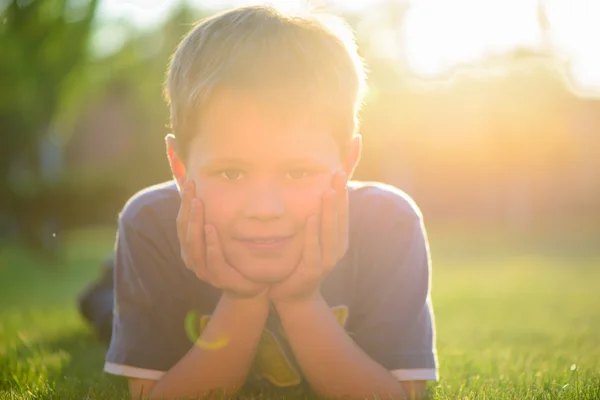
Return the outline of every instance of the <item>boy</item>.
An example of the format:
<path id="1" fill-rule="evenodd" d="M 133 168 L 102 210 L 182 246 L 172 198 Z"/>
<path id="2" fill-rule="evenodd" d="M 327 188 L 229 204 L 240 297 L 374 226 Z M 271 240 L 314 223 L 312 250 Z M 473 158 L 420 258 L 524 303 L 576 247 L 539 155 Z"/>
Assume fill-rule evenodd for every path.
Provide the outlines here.
<path id="1" fill-rule="evenodd" d="M 105 366 L 107 372 L 128 377 L 132 398 L 147 396 L 155 398 L 198 397 L 217 389 L 233 395 L 243 384 L 294 388 L 309 385 L 318 395 L 360 397 L 422 395 L 425 381 L 437 379 L 433 319 L 429 296 L 429 254 L 421 216 L 413 202 L 400 191 L 383 185 L 347 183 L 360 157 L 361 143 L 356 121 L 364 80 L 361 63 L 346 28 L 338 31 L 315 16 L 288 17 L 268 7 L 245 7 L 219 14 L 199 24 L 180 44 L 171 62 L 167 80 L 173 135 L 167 135 L 167 154 L 175 181 L 148 188 L 130 199 L 120 216 L 116 249 L 114 326 Z"/>

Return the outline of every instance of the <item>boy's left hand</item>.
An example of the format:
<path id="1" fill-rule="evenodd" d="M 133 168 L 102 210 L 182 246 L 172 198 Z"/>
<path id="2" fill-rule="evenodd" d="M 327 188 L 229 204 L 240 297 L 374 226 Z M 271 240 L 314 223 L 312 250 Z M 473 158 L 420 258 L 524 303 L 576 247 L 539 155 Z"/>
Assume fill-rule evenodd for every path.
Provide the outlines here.
<path id="1" fill-rule="evenodd" d="M 332 187 L 325 192 L 322 199 L 322 209 L 320 218 L 314 214 L 308 218 L 305 227 L 305 240 L 302 258 L 299 264 L 291 275 L 283 281 L 272 286 L 269 290 L 269 297 L 274 303 L 295 302 L 313 298 L 319 294 L 320 283 L 333 268 L 346 252 L 348 248 L 348 201 L 347 178 L 344 172 L 338 172 L 333 176 Z"/>

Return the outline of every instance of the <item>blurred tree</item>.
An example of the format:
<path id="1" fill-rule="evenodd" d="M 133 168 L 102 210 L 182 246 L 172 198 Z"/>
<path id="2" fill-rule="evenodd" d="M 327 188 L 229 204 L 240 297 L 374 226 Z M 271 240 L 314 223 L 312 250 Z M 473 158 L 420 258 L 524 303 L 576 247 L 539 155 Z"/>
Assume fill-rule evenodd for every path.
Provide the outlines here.
<path id="1" fill-rule="evenodd" d="M 50 127 L 58 106 L 64 82 L 70 74 L 82 65 L 87 55 L 87 45 L 98 0 L 15 0 L 2 3 L 0 19 L 0 124 L 2 131 L 0 138 L 0 174 L 5 178 L 0 181 L 0 211 L 16 217 L 22 231 L 35 230 L 31 225 L 32 205 L 37 193 L 43 190 L 43 172 L 41 165 L 43 158 L 41 151 L 44 141 L 50 137 Z"/>
<path id="2" fill-rule="evenodd" d="M 134 145 L 128 150 L 124 164 L 118 165 L 115 159 L 106 160 L 105 165 L 96 167 L 112 174 L 126 189 L 129 193 L 159 181 L 169 179 L 169 170 L 165 155 L 164 136 L 168 133 L 169 111 L 163 98 L 163 84 L 170 57 L 180 41 L 198 19 L 208 15 L 204 10 L 191 8 L 184 3 L 171 14 L 164 23 L 152 29 L 132 33 L 117 51 L 97 59 L 88 67 L 87 76 L 102 83 L 98 86 L 104 89 L 117 85 L 121 87 L 131 112 L 131 116 L 135 121 L 135 131 L 130 133 Z M 114 129 L 107 130 L 104 136 L 105 140 L 117 142 L 121 139 L 114 136 L 121 134 Z M 93 108 L 98 106 L 88 99 L 97 96 L 97 92 L 91 92 L 78 103 L 88 104 Z M 72 152 L 80 152 L 73 147 L 76 137 L 70 137 L 67 149 Z M 72 133 L 76 135 L 90 135 L 81 131 Z M 113 97 L 113 102 L 119 101 Z"/>
<path id="3" fill-rule="evenodd" d="M 171 178 L 165 154 L 164 137 L 168 131 L 169 112 L 162 95 L 165 72 L 171 55 L 178 43 L 197 19 L 207 15 L 203 10 L 192 9 L 184 3 L 170 13 L 164 23 L 142 29 L 131 25 L 126 21 L 104 21 L 96 27 L 90 45 L 91 56 L 81 74 L 72 74 L 66 85 L 56 119 L 56 125 L 60 127 L 60 139 L 62 143 L 64 165 L 61 184 L 54 197 L 58 197 L 61 225 L 65 229 L 88 225 L 113 223 L 126 200 L 137 191 L 145 187 Z M 115 32 L 121 32 L 122 42 L 107 51 L 96 51 L 96 44 L 109 41 Z"/>

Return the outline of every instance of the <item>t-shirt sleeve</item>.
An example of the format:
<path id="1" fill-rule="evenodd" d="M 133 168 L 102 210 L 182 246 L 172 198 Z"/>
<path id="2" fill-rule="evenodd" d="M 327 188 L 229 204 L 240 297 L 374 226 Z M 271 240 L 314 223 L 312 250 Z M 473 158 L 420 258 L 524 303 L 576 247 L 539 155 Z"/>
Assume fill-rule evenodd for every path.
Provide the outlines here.
<path id="1" fill-rule="evenodd" d="M 173 279 L 169 271 L 169 258 L 164 245 L 156 242 L 152 233 L 134 228 L 125 221 L 120 220 L 117 236 L 115 253 L 113 329 L 110 345 L 106 356 L 105 371 L 117 375 L 157 380 L 183 357 L 192 345 L 185 334 L 184 317 L 174 298 L 172 284 Z"/>
<path id="2" fill-rule="evenodd" d="M 403 205 L 381 203 L 372 209 L 377 214 L 372 214 L 366 228 L 361 233 L 360 239 L 363 243 L 358 259 L 360 264 L 358 284 L 358 299 L 350 328 L 356 343 L 372 358 L 390 371 L 401 380 L 437 380 L 437 360 L 435 346 L 435 333 L 434 316 L 429 294 L 430 280 L 430 259 L 426 233 L 421 215 L 416 206 L 407 203 Z"/>

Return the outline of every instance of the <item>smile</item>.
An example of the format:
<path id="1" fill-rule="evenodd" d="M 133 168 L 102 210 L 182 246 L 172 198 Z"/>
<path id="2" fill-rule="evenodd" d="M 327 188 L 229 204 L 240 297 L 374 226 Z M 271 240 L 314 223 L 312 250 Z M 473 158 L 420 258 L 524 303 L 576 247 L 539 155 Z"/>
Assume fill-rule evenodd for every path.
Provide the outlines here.
<path id="1" fill-rule="evenodd" d="M 238 239 L 241 243 L 253 249 L 260 250 L 275 250 L 281 248 L 291 240 L 292 236 L 273 236 L 271 237 L 250 237 L 242 238 Z"/>
<path id="2" fill-rule="evenodd" d="M 269 239 L 250 239 L 251 242 L 262 244 L 266 244 L 275 243 L 282 240 L 283 239 L 277 238 L 271 238 Z"/>

